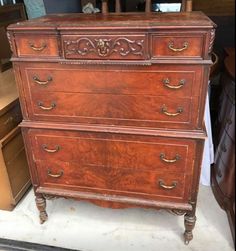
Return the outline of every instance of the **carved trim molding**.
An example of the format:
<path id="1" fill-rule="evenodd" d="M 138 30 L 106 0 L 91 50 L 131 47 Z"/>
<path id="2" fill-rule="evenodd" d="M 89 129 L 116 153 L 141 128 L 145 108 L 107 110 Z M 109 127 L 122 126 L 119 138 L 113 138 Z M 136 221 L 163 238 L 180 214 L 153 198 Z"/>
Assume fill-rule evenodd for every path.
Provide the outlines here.
<path id="1" fill-rule="evenodd" d="M 74 55 L 85 56 L 89 54 L 93 53 L 100 57 L 107 57 L 115 53 L 119 54 L 120 56 L 124 57 L 130 54 L 132 54 L 138 56 L 143 56 L 144 54 L 144 40 L 131 40 L 124 37 L 114 39 L 116 40 L 110 39 L 96 39 L 92 40 L 88 38 L 83 37 L 75 40 L 65 40 L 64 43 L 65 53 L 67 56 L 70 55 Z"/>
<path id="2" fill-rule="evenodd" d="M 168 210 L 169 213 L 176 216 L 182 216 L 187 213 L 185 212 L 187 211 L 182 210 L 174 209 L 170 210 Z"/>
<path id="3" fill-rule="evenodd" d="M 7 34 L 8 41 L 10 46 L 11 51 L 13 52 L 13 46 L 12 41 L 12 37 L 10 32 L 5 33 Z"/>
<path id="4" fill-rule="evenodd" d="M 215 37 L 215 29 L 212 29 L 210 33 L 210 38 L 209 49 L 208 50 L 209 54 L 211 54 L 213 50 L 213 48 Z"/>

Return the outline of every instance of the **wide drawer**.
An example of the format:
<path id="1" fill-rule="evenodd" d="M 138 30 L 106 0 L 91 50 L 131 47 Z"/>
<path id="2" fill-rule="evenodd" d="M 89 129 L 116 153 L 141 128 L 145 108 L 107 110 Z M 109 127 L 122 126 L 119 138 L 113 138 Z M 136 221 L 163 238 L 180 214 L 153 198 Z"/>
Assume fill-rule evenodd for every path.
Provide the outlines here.
<path id="1" fill-rule="evenodd" d="M 83 189 L 104 191 L 113 191 L 119 193 L 133 193 L 140 196 L 145 195 L 151 195 L 155 197 L 174 198 L 181 201 L 186 200 L 189 193 L 192 180 L 195 151 L 196 146 L 194 140 L 181 140 L 169 138 L 153 137 L 146 136 L 118 135 L 99 133 L 89 133 L 46 130 L 38 130 L 30 129 L 27 135 L 30 139 L 34 160 L 37 166 L 37 171 L 40 178 L 40 186 L 45 187 L 55 187 L 74 190 Z"/>
<path id="2" fill-rule="evenodd" d="M 140 60 L 147 59 L 148 55 L 147 52 L 148 40 L 146 35 L 139 34 L 129 35 L 125 34 L 117 35 L 102 34 L 102 35 L 97 34 L 95 35 L 62 35 L 62 41 L 64 57 L 67 59 L 96 59 L 131 60 Z"/>
<path id="3" fill-rule="evenodd" d="M 65 67 L 47 65 L 47 66 L 41 66 L 36 64 L 25 67 L 26 80 L 28 84 L 30 91 L 73 92 L 81 93 L 114 94 L 128 94 L 170 96 L 187 97 L 198 96 L 200 95 L 201 85 L 202 67 L 189 65 L 180 66 L 172 65 L 170 66 L 162 65 L 146 67 L 141 66 L 137 67 L 127 67 L 117 66 L 116 68 L 112 67 L 73 67 L 63 66 Z"/>
<path id="4" fill-rule="evenodd" d="M 193 128 L 196 124 L 196 120 L 198 117 L 198 98 L 177 98 L 173 99 L 162 96 L 140 95 L 125 95 L 97 94 L 81 93 L 47 92 L 47 95 L 43 92 L 33 92 L 31 95 L 31 99 L 29 102 L 29 107 L 31 107 L 31 117 L 35 120 L 60 121 L 67 122 L 96 123 L 103 124 L 101 123 L 116 125 L 146 126 L 153 127 L 162 127 L 175 128 L 182 127 Z"/>
<path id="5" fill-rule="evenodd" d="M 18 56 L 21 57 L 59 57 L 58 39 L 56 36 L 44 35 L 16 35 L 17 51 Z"/>
<path id="6" fill-rule="evenodd" d="M 162 34 L 152 35 L 152 57 L 155 58 L 163 58 L 165 57 L 170 58 L 168 57 L 175 58 L 203 58 L 204 56 L 204 42 L 205 38 L 204 35 L 199 34 L 195 35 L 189 34 L 184 34 L 168 33 L 166 34 Z"/>
<path id="7" fill-rule="evenodd" d="M 1 116 L 0 117 L 0 139 L 7 135 L 7 134 L 21 122 L 22 118 L 21 110 L 20 109 L 19 102 L 17 102 L 13 107 Z"/>

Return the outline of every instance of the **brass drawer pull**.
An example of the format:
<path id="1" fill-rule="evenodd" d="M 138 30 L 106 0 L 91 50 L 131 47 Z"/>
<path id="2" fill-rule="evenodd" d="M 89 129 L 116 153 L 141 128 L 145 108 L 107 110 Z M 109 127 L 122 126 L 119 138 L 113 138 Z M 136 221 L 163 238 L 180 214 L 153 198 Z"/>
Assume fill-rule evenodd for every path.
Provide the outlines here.
<path id="1" fill-rule="evenodd" d="M 49 168 L 47 172 L 48 176 L 49 176 L 53 178 L 59 178 L 63 176 L 64 172 L 63 170 L 59 170 L 61 171 L 57 174 L 53 174 L 51 170 Z"/>
<path id="2" fill-rule="evenodd" d="M 177 110 L 177 112 L 176 113 L 172 113 L 168 112 L 168 111 L 166 106 L 163 106 L 161 110 L 162 113 L 168 116 L 170 116 L 174 117 L 180 115 L 182 112 L 183 114 L 183 108 L 182 107 L 178 107 Z"/>
<path id="3" fill-rule="evenodd" d="M 181 159 L 181 156 L 177 154 L 176 154 L 175 158 L 170 160 L 171 159 L 166 159 L 166 157 L 164 153 L 161 153 L 160 155 L 160 159 L 165 162 L 168 163 L 174 163 Z"/>
<path id="4" fill-rule="evenodd" d="M 174 181 L 173 180 L 172 185 L 168 186 L 167 184 L 166 186 L 163 180 L 159 180 L 159 186 L 164 189 L 168 190 L 172 190 L 176 188 L 178 183 L 179 182 Z"/>
<path id="5" fill-rule="evenodd" d="M 168 46 L 169 49 L 175 52 L 181 52 L 187 49 L 189 44 L 187 43 L 189 42 L 185 42 L 184 41 L 183 46 L 182 48 L 174 48 L 174 42 L 170 42 Z"/>
<path id="6" fill-rule="evenodd" d="M 35 51 L 43 51 L 47 46 L 47 44 L 45 43 L 42 44 L 42 46 L 38 47 L 31 43 L 29 43 L 30 48 L 34 50 Z"/>
<path id="7" fill-rule="evenodd" d="M 47 80 L 48 81 L 43 81 L 39 80 L 37 76 L 33 76 L 33 78 L 34 82 L 40 85 L 44 85 L 44 86 L 49 84 L 49 82 L 51 82 L 53 80 L 52 77 L 49 76 Z"/>
<path id="8" fill-rule="evenodd" d="M 59 151 L 61 149 L 60 146 L 56 145 L 55 149 L 50 149 L 46 146 L 48 145 L 42 145 L 43 150 L 49 153 L 55 153 Z"/>
<path id="9" fill-rule="evenodd" d="M 42 102 L 38 102 L 38 107 L 42 109 L 43 110 L 48 111 L 52 110 L 56 107 L 56 103 L 52 102 L 50 107 L 45 107 Z"/>
<path id="10" fill-rule="evenodd" d="M 167 88 L 172 89 L 179 89 L 183 87 L 185 85 L 186 81 L 187 80 L 182 79 L 182 81 L 181 79 L 178 85 L 170 85 L 170 81 L 167 77 L 167 79 L 165 79 L 164 78 L 163 83 Z"/>

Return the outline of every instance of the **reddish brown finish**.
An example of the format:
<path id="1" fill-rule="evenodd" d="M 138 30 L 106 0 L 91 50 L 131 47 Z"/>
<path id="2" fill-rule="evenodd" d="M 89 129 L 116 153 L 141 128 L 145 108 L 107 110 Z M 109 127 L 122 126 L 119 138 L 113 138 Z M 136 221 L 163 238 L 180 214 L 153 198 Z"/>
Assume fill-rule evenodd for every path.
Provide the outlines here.
<path id="1" fill-rule="evenodd" d="M 16 42 L 19 46 L 17 47 L 18 51 L 18 55 L 21 57 L 46 57 L 44 56 L 58 57 L 59 53 L 58 44 L 56 36 L 52 37 L 53 36 L 30 35 L 32 36 L 17 35 L 19 36 L 16 36 Z"/>
<path id="2" fill-rule="evenodd" d="M 173 33 L 173 34 L 168 33 L 168 34 L 153 35 L 152 40 L 152 52 L 153 58 L 165 57 L 165 58 L 169 57 L 176 58 L 182 57 L 180 58 L 187 57 L 194 57 L 198 58 L 200 57 L 204 57 L 203 52 L 203 47 L 204 35 L 199 36 L 199 34 L 186 36 L 186 34 L 177 34 Z"/>
<path id="3" fill-rule="evenodd" d="M 146 34 L 140 35 L 131 34 L 133 35 L 122 34 L 118 35 L 102 34 L 90 35 L 84 34 L 86 35 L 74 36 L 62 36 L 63 52 L 65 58 L 68 59 L 116 59 L 133 60 L 138 59 L 142 60 L 147 58 L 147 48 L 148 40 Z"/>
<path id="4" fill-rule="evenodd" d="M 41 223 L 47 220 L 45 199 L 60 196 L 91 201 L 103 207 L 119 208 L 139 206 L 170 209 L 176 214 L 185 214 L 185 239 L 186 245 L 193 237 L 192 232 L 196 220 L 195 213 L 205 133 L 204 129 L 203 118 L 208 81 L 211 52 L 215 34 L 213 23 L 201 13 L 132 14 L 108 14 L 107 2 L 103 1 L 103 11 L 107 15 L 52 15 L 16 25 L 10 26 L 14 64 L 24 119 L 22 125 L 25 142 Z M 33 37 L 38 38 L 38 48 L 46 38 L 48 53 L 28 53 L 27 42 Z M 25 56 L 20 52 L 25 51 Z"/>

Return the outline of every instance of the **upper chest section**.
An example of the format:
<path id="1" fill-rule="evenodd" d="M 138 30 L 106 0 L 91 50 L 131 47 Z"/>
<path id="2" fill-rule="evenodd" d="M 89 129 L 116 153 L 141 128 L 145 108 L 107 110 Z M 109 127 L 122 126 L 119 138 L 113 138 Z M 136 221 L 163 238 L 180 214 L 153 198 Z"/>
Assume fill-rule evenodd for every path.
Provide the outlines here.
<path id="1" fill-rule="evenodd" d="M 14 58 L 29 59 L 36 58 L 40 60 L 44 59 L 59 60 L 92 60 L 105 61 L 109 60 L 116 61 L 148 61 L 160 59 L 168 60 L 169 59 L 208 59 L 212 44 L 214 30 L 213 23 L 201 13 L 182 13 L 174 14 L 169 13 L 165 14 L 151 14 L 135 15 L 127 14 L 119 15 L 115 14 L 111 15 L 85 15 L 81 14 L 73 15 L 59 15 L 49 16 L 31 21 L 20 23 L 9 27 L 9 35 L 14 54 Z"/>

